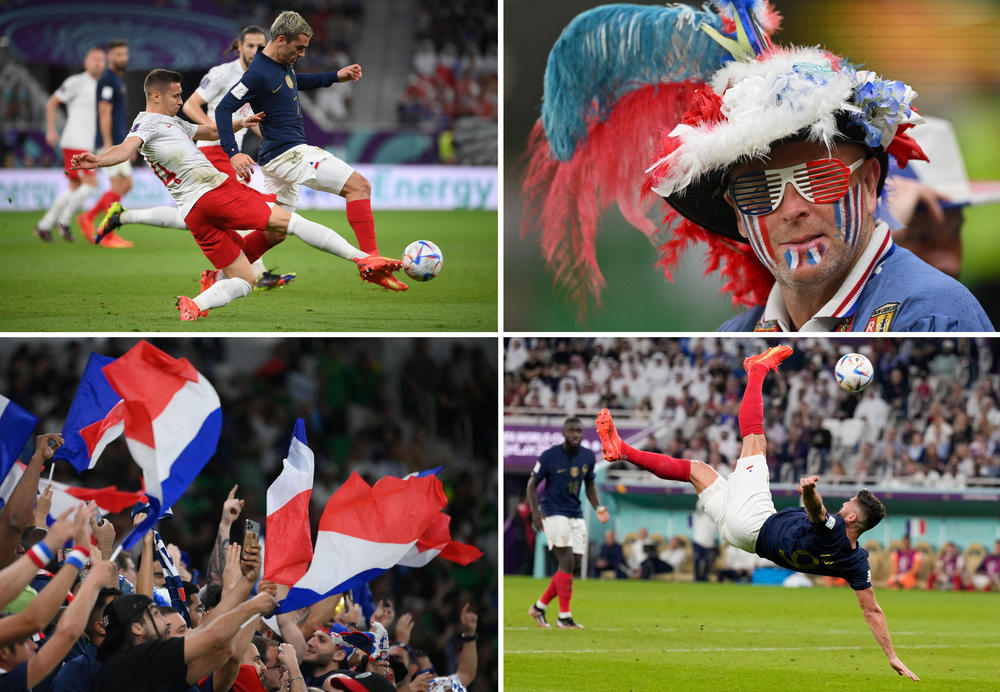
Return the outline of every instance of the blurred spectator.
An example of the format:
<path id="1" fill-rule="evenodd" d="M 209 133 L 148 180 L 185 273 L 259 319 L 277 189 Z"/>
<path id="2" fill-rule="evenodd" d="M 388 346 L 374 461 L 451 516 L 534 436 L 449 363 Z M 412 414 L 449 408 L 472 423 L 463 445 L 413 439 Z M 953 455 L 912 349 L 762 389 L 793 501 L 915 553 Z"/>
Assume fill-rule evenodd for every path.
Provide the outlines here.
<path id="1" fill-rule="evenodd" d="M 594 576 L 599 576 L 602 571 L 614 571 L 616 579 L 623 579 L 629 576 L 626 562 L 621 544 L 616 541 L 613 529 L 607 529 L 605 533 L 605 538 L 594 565 Z"/>
<path id="2" fill-rule="evenodd" d="M 899 548 L 892 552 L 892 569 L 886 583 L 887 587 L 894 587 L 909 590 L 916 586 L 917 577 L 922 561 L 922 556 L 920 552 L 912 548 L 909 535 L 904 535 Z"/>

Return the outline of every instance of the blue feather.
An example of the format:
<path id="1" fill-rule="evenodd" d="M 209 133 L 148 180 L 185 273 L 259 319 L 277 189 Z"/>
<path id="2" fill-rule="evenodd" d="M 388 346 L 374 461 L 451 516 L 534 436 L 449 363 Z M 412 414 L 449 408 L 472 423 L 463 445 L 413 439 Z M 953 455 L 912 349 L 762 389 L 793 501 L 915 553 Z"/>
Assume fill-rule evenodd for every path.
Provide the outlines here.
<path id="1" fill-rule="evenodd" d="M 604 120 L 621 97 L 631 91 L 646 85 L 708 79 L 725 61 L 729 55 L 699 27 L 703 22 L 721 30 L 721 20 L 717 14 L 680 5 L 663 7 L 620 4 L 597 7 L 580 14 L 566 27 L 550 52 L 545 74 L 542 121 L 551 150 L 556 159 L 566 161 L 572 157 L 580 141 L 586 138 L 588 120 L 594 116 Z M 753 3 L 761 0 L 739 0 L 739 4 Z"/>

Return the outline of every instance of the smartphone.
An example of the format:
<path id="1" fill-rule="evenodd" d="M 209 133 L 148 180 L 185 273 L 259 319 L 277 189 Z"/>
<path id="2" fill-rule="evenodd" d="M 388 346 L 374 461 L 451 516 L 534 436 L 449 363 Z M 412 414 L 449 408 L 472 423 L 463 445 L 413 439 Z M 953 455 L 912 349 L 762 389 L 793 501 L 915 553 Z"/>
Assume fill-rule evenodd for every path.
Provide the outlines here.
<path id="1" fill-rule="evenodd" d="M 245 528 L 243 542 L 243 549 L 245 550 L 253 543 L 258 543 L 261 525 L 259 522 L 249 519 L 245 520 Z"/>

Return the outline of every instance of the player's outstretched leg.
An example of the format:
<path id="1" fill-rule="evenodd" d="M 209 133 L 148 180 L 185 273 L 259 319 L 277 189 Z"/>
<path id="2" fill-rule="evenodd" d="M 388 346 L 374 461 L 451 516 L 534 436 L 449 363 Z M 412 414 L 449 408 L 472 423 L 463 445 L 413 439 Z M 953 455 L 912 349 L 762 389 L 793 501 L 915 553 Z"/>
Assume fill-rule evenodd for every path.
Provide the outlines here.
<path id="1" fill-rule="evenodd" d="M 691 461 L 686 459 L 678 459 L 667 455 L 641 451 L 630 447 L 622 441 L 616 430 L 609 409 L 603 409 L 599 412 L 596 422 L 597 431 L 602 444 L 602 452 L 605 459 L 611 461 L 622 459 L 629 461 L 661 478 L 686 482 L 690 480 L 691 472 Z"/>
<path id="2" fill-rule="evenodd" d="M 750 356 L 744 359 L 744 368 L 749 375 L 753 366 L 762 365 L 765 367 L 764 373 L 770 370 L 777 370 L 781 362 L 793 353 L 793 349 L 789 346 L 785 345 L 778 345 L 770 348 L 760 354 L 754 356 Z"/>
<path id="3" fill-rule="evenodd" d="M 749 435 L 764 435 L 764 421 L 762 387 L 763 381 L 769 371 L 777 369 L 781 362 L 794 352 L 787 344 L 770 348 L 758 355 L 747 357 L 744 361 L 744 367 L 748 375 L 746 389 L 740 404 L 738 416 L 741 434 L 746 443 Z"/>
<path id="4" fill-rule="evenodd" d="M 369 255 L 365 257 L 354 258 L 353 261 L 359 266 L 360 279 L 380 285 L 389 290 L 400 292 L 407 290 L 408 286 L 391 274 L 402 268 L 402 261 L 375 255 Z"/>
<path id="5" fill-rule="evenodd" d="M 122 225 L 120 218 L 123 212 L 125 211 L 120 202 L 116 201 L 111 204 L 96 230 L 94 237 L 95 244 L 101 244 L 106 235 L 114 231 Z"/>

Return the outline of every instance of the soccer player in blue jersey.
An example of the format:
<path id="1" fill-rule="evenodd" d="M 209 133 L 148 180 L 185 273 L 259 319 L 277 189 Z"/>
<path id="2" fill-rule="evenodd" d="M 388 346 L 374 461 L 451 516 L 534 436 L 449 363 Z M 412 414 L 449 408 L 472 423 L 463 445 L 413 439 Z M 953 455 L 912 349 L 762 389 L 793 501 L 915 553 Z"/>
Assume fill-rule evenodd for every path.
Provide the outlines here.
<path id="1" fill-rule="evenodd" d="M 215 110 L 216 122 L 226 124 L 243 104 L 249 102 L 254 112 L 267 114 L 266 120 L 260 124 L 262 142 L 259 153 L 259 161 L 264 177 L 264 193 L 277 195 L 276 204 L 291 213 L 297 206 L 299 184 L 345 197 L 347 219 L 356 235 L 360 249 L 370 255 L 378 255 L 370 201 L 371 187 L 369 182 L 346 163 L 323 149 L 306 144 L 298 91 L 329 87 L 339 82 L 358 81 L 363 77 L 361 67 L 355 63 L 338 71 L 315 74 L 297 74 L 292 67 L 304 54 L 314 31 L 297 12 L 285 11 L 280 14 L 270 28 L 270 40 L 258 54 L 238 82 L 234 84 Z M 220 143 L 238 175 L 247 179 L 252 172 L 254 161 L 250 156 L 240 153 L 232 132 L 221 132 Z M 369 280 L 393 291 L 404 291 L 408 287 L 388 271 L 368 270 Z M 304 242 L 323 249 L 328 241 L 326 236 L 299 236 Z"/>
<path id="2" fill-rule="evenodd" d="M 787 346 L 777 346 L 743 361 L 748 376 L 746 390 L 738 412 L 743 443 L 741 455 L 732 474 L 725 480 L 705 463 L 636 450 L 625 444 L 617 434 L 608 409 L 602 409 L 596 422 L 604 458 L 610 460 L 626 459 L 664 479 L 690 482 L 725 540 L 740 549 L 757 554 L 785 567 L 802 572 L 844 578 L 854 590 L 867 624 L 888 658 L 890 665 L 899 675 L 918 680 L 895 653 L 888 631 L 885 617 L 874 596 L 867 552 L 858 545 L 859 535 L 879 523 L 886 513 L 884 505 L 867 489 L 861 490 L 834 514 L 828 512 L 816 488 L 818 476 L 802 477 L 799 488 L 804 506 L 776 512 L 770 493 L 764 427 L 762 384 L 768 371 L 776 368 L 793 350 Z"/>
<path id="3" fill-rule="evenodd" d="M 574 572 L 581 569 L 583 555 L 587 542 L 587 533 L 579 496 L 582 482 L 585 486 L 588 500 L 595 509 L 599 520 L 605 524 L 609 517 L 606 507 L 600 505 L 594 481 L 595 454 L 582 445 L 583 429 L 580 418 L 572 417 L 564 421 L 563 430 L 564 442 L 548 449 L 539 457 L 528 481 L 527 496 L 532 515 L 532 523 L 537 531 L 544 531 L 549 549 L 553 551 L 558 563 L 558 568 L 541 598 L 529 608 L 529 613 L 540 627 L 550 627 L 546 617 L 546 606 L 558 594 L 559 604 L 558 627 L 583 629 L 572 617 L 570 605 Z M 537 487 L 542 480 L 547 481 L 540 508 Z"/>

